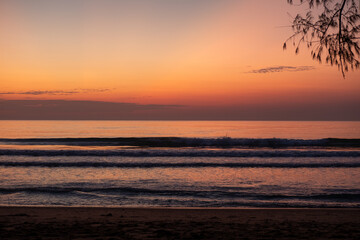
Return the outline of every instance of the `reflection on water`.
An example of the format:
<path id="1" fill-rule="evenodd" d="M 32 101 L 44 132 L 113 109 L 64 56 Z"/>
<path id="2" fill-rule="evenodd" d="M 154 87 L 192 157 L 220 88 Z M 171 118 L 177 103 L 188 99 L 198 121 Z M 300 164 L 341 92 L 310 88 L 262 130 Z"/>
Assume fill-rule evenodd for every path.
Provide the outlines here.
<path id="1" fill-rule="evenodd" d="M 120 206 L 161 206 L 184 207 L 324 207 L 360 207 L 360 172 L 358 168 L 231 168 L 223 167 L 183 168 L 89 168 L 7 167 L 0 167 L 0 205 L 73 205 Z"/>
<path id="2" fill-rule="evenodd" d="M 360 122 L 317 122 L 306 121 L 302 122 L 290 121 L 0 121 L 1 127 L 0 138 L 48 138 L 73 137 L 77 138 L 88 137 L 160 137 L 168 136 L 187 137 L 224 137 L 226 136 L 234 138 L 282 138 L 301 139 L 340 138 L 360 138 Z"/>
<path id="3" fill-rule="evenodd" d="M 360 122 L 311 122 L 187 121 L 0 121 L 1 126 L 0 137 L 0 205 L 131 206 L 196 207 L 360 207 L 360 161 L 359 140 L 346 138 L 360 138 Z M 81 139 L 86 137 L 106 138 L 145 137 L 153 137 L 150 142 L 146 139 L 134 140 L 104 139 L 92 141 Z M 168 136 L 187 138 L 170 141 L 158 138 Z M 51 138 L 77 138 L 59 140 Z M 44 138 L 30 140 L 25 138 Z"/>

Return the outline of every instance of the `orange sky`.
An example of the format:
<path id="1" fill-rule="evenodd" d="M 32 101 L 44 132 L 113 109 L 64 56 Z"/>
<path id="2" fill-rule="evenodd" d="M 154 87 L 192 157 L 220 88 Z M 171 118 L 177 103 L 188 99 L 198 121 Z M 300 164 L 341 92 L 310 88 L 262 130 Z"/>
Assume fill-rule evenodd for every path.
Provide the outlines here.
<path id="1" fill-rule="evenodd" d="M 282 44 L 291 33 L 291 29 L 284 27 L 290 25 L 290 15 L 295 15 L 299 8 L 288 5 L 286 0 L 220 0 L 185 0 L 181 1 L 173 0 L 75 0 L 50 1 L 42 0 L 1 0 L 0 5 L 0 100 L 48 100 L 52 99 L 121 102 L 141 104 L 175 104 L 191 106 L 265 106 L 270 104 L 281 107 L 284 103 L 329 104 L 338 99 L 352 103 L 360 102 L 360 71 L 349 72 L 344 80 L 336 68 L 323 64 L 321 65 L 311 59 L 309 51 L 304 47 L 297 56 L 291 47 L 286 51 L 282 51 Z"/>

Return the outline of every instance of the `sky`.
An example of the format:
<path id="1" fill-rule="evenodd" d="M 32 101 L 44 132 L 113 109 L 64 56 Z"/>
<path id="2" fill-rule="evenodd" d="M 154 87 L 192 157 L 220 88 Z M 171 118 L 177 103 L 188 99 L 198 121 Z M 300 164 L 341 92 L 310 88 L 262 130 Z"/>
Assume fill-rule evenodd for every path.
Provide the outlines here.
<path id="1" fill-rule="evenodd" d="M 299 12 L 303 12 L 306 6 L 291 6 L 284 0 L 79 0 L 0 0 L 0 119 L 88 119 L 201 120 L 360 120 L 360 71 L 349 72 L 344 80 L 336 67 L 318 63 L 312 60 L 309 50 L 304 46 L 297 55 L 291 46 L 285 52 L 282 48 L 283 43 L 291 34 L 291 19 Z"/>

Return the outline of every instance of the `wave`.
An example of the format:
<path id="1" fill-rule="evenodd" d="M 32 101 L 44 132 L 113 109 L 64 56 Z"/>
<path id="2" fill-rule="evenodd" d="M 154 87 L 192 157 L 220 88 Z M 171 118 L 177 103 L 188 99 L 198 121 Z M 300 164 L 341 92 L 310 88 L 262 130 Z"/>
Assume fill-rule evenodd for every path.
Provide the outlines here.
<path id="1" fill-rule="evenodd" d="M 273 200 L 297 199 L 308 200 L 322 200 L 345 201 L 360 201 L 360 194 L 358 190 L 354 189 L 351 193 L 347 192 L 343 193 L 340 189 L 337 193 L 323 193 L 301 194 L 297 195 L 293 194 L 267 193 L 260 191 L 256 188 L 251 188 L 239 189 L 239 191 L 222 191 L 217 189 L 211 190 L 189 190 L 175 189 L 177 190 L 165 189 L 135 188 L 131 187 L 106 187 L 102 188 L 96 187 L 22 187 L 18 188 L 0 188 L 0 194 L 11 194 L 23 192 L 34 194 L 70 194 L 85 195 L 93 194 L 93 196 L 99 196 L 103 197 L 107 195 L 98 195 L 101 194 L 106 194 L 110 196 L 118 195 L 122 196 L 137 195 L 174 196 L 204 198 L 212 198 L 215 196 L 222 199 L 231 198 L 250 199 Z"/>
<path id="2" fill-rule="evenodd" d="M 258 157 L 262 158 L 285 157 L 356 157 L 360 157 L 360 151 L 357 150 L 345 151 L 303 150 L 249 150 L 234 149 L 228 150 L 218 150 L 196 149 L 156 149 L 108 150 L 35 150 L 13 149 L 0 149 L 0 155 L 15 156 L 113 156 L 136 157 Z"/>
<path id="3" fill-rule="evenodd" d="M 58 167 L 77 167 L 82 168 L 86 167 L 99 168 L 146 168 L 192 168 L 215 167 L 240 168 L 341 168 L 360 168 L 360 162 L 286 162 L 282 163 L 276 162 L 263 163 L 257 162 L 252 163 L 250 162 L 225 162 L 227 163 L 219 162 L 177 162 L 173 163 L 165 162 L 126 162 L 122 163 L 116 162 L 52 162 L 26 161 L 18 162 L 14 161 L 0 161 L 0 166 L 11 167 L 49 167 L 53 168 Z"/>
<path id="4" fill-rule="evenodd" d="M 252 148 L 263 147 L 275 148 L 292 147 L 360 147 L 360 139 L 327 138 L 323 139 L 292 139 L 270 138 L 231 138 L 227 137 L 219 138 L 192 138 L 170 137 L 135 137 L 131 138 L 34 138 L 18 139 L 1 138 L 0 143 L 11 144 L 42 145 L 61 145 L 84 146 L 128 146 L 151 147 L 217 147 L 221 148 L 234 147 L 248 147 Z"/>

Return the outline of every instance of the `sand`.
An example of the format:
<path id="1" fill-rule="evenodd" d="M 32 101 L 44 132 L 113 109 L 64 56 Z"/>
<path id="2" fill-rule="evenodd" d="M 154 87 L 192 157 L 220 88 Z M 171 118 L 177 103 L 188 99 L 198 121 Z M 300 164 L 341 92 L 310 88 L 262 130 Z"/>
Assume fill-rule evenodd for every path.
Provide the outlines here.
<path id="1" fill-rule="evenodd" d="M 360 209 L 165 209 L 143 208 L 107 208 L 63 207 L 0 207 L 0 239 L 360 239 Z"/>

